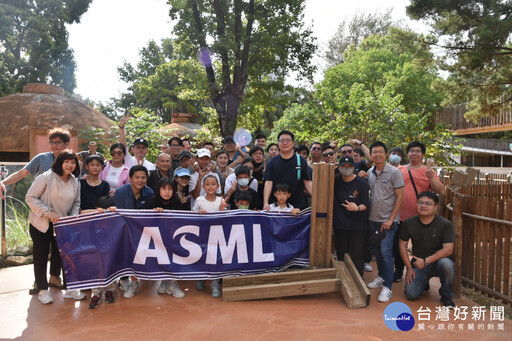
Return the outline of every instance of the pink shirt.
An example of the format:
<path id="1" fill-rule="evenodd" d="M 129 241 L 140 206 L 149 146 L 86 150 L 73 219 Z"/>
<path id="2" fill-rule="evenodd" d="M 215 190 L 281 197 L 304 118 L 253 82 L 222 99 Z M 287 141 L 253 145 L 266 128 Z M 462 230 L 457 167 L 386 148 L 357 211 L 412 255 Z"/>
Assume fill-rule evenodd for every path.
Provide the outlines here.
<path id="1" fill-rule="evenodd" d="M 403 176 L 405 185 L 404 190 L 404 199 L 399 214 L 400 221 L 403 221 L 413 216 L 418 215 L 417 208 L 417 200 L 415 192 L 408 172 L 407 165 L 403 165 L 398 167 L 401 172 Z M 424 191 L 432 191 L 430 180 L 426 175 L 427 167 L 423 165 L 421 168 L 417 169 L 410 167 L 410 169 L 418 194 Z M 435 174 L 435 178 L 439 180 L 437 174 Z"/>

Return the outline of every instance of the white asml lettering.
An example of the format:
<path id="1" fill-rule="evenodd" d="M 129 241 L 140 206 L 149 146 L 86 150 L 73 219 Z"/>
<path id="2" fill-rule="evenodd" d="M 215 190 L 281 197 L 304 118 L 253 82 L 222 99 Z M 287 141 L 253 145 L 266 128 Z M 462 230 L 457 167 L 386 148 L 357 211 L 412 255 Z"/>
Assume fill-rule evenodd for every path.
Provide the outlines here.
<path id="1" fill-rule="evenodd" d="M 236 244 L 238 263 L 248 263 L 248 256 L 244 225 L 242 224 L 234 224 L 232 226 L 228 244 L 226 241 L 222 226 L 223 225 L 214 225 L 210 226 L 210 234 L 209 234 L 207 251 L 206 264 L 217 264 L 217 250 L 220 249 L 221 256 L 223 264 L 231 264 L 233 258 L 235 246 Z"/>
<path id="2" fill-rule="evenodd" d="M 134 259 L 133 263 L 138 264 L 145 264 L 148 257 L 152 257 L 157 258 L 158 264 L 170 264 L 170 261 L 158 227 L 144 227 Z M 155 247 L 154 249 L 149 249 L 151 239 L 153 239 Z"/>
<path id="3" fill-rule="evenodd" d="M 189 252 L 189 256 L 185 257 L 173 254 L 173 261 L 175 264 L 186 265 L 192 264 L 198 262 L 202 255 L 201 247 L 197 244 L 190 241 L 186 239 L 186 236 L 182 236 L 180 240 L 180 244 L 183 248 Z M 184 233 L 190 233 L 199 236 L 199 226 L 190 225 L 186 225 L 181 227 L 176 230 L 173 236 L 173 240 L 178 235 Z"/>

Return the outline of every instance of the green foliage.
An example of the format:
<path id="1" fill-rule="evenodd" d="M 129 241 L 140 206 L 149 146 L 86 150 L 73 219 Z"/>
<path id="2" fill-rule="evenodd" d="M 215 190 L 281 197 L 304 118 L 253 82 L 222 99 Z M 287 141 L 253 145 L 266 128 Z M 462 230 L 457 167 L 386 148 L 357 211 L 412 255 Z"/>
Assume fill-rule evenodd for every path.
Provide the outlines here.
<path id="1" fill-rule="evenodd" d="M 426 43 L 443 47 L 445 54 L 442 59 L 444 69 L 450 73 L 449 81 L 446 86 L 450 91 L 450 105 L 467 101 L 467 117 L 476 121 L 481 117 L 495 115 L 501 110 L 512 110 L 512 93 L 510 89 L 512 82 L 512 43 L 511 39 L 512 29 L 512 2 L 503 0 L 495 1 L 482 1 L 472 0 L 450 1 L 412 0 L 406 12 L 415 20 L 425 20 L 430 23 L 436 35 L 437 39 L 425 39 Z"/>
<path id="2" fill-rule="evenodd" d="M 8 214 L 6 218 L 6 244 L 7 248 L 15 248 L 19 246 L 30 246 L 32 242 L 29 232 L 29 224 L 28 220 L 29 208 L 25 203 L 12 197 L 8 197 L 6 207 Z"/>
<path id="3" fill-rule="evenodd" d="M 44 0 L 38 1 L 16 0 L 3 0 L 0 5 L 0 96 L 8 95 L 22 90 L 23 85 L 32 82 L 52 83 L 61 86 L 71 94 L 76 85 L 74 73 L 75 69 L 75 63 L 72 50 L 68 47 L 68 36 L 66 25 L 79 22 L 81 15 L 86 12 L 92 0 Z"/>
<path id="4" fill-rule="evenodd" d="M 445 126 L 437 125 L 433 131 L 428 131 L 430 119 L 437 109 L 441 99 L 440 94 L 433 89 L 434 82 L 437 78 L 430 51 L 421 44 L 402 39 L 414 34 L 398 29 L 391 29 L 390 34 L 386 36 L 376 35 L 364 39 L 358 47 L 352 44 L 344 54 L 344 62 L 327 70 L 323 81 L 316 85 L 315 101 L 301 105 L 295 105 L 286 110 L 282 118 L 275 123 L 272 136 L 276 135 L 281 129 L 289 129 L 297 135 L 296 141 L 333 140 L 342 143 L 348 143 L 350 138 L 358 138 L 367 141 L 381 140 L 391 147 L 398 146 L 404 147 L 411 141 L 418 139 L 429 146 L 429 155 L 435 158 L 440 165 L 453 164 L 448 152 L 455 152 L 457 147 L 451 139 L 452 135 Z"/>
<path id="5" fill-rule="evenodd" d="M 392 9 L 390 8 L 382 12 L 366 13 L 356 13 L 349 23 L 345 18 L 339 25 L 338 29 L 334 36 L 329 40 L 325 56 L 329 66 L 334 66 L 343 63 L 343 53 L 352 44 L 356 47 L 360 44 L 363 39 L 371 35 L 379 34 L 386 35 L 393 24 L 391 17 Z"/>
<path id="6" fill-rule="evenodd" d="M 303 25 L 304 0 L 251 0 L 247 1 L 237 0 L 230 2 L 220 1 L 170 0 L 171 8 L 170 14 L 172 19 L 177 21 L 174 31 L 179 41 L 190 40 L 190 57 L 200 55 L 204 65 L 208 81 L 209 96 L 219 117 L 220 128 L 222 136 L 231 135 L 236 127 L 240 106 L 247 93 L 246 85 L 266 77 L 271 77 L 282 84 L 289 71 L 296 71 L 302 76 L 311 77 L 316 66 L 309 62 L 316 48 L 311 30 Z M 262 107 L 254 107 L 256 112 L 261 112 Z M 215 66 L 216 60 L 221 66 Z"/>

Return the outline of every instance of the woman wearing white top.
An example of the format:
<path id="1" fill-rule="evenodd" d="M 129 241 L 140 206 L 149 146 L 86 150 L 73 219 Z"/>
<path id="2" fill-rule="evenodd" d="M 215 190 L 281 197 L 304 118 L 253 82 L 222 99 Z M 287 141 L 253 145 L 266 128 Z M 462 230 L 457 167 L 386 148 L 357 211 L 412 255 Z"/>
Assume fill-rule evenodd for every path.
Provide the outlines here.
<path id="1" fill-rule="evenodd" d="M 50 170 L 45 172 L 37 177 L 27 192 L 26 201 L 31 210 L 29 215 L 30 233 L 33 243 L 33 258 L 34 270 L 37 286 L 40 290 L 38 298 L 41 303 L 46 304 L 54 302 L 48 290 L 47 271 L 47 265 L 48 253 L 51 242 L 55 240 L 53 223 L 58 221 L 60 217 L 76 215 L 79 213 L 80 201 L 80 186 L 77 178 L 80 171 L 76 154 L 68 150 L 64 150 L 59 153 Z M 84 299 L 85 295 L 79 291 L 73 290 L 66 290 L 64 298 Z"/>
<path id="2" fill-rule="evenodd" d="M 129 175 L 129 169 L 124 163 L 124 158 L 126 154 L 126 149 L 124 145 L 120 143 L 115 143 L 110 147 L 111 161 L 108 161 L 103 169 L 99 175 L 99 179 L 103 180 L 109 183 L 110 189 L 109 196 L 113 197 L 116 189 L 130 182 Z"/>

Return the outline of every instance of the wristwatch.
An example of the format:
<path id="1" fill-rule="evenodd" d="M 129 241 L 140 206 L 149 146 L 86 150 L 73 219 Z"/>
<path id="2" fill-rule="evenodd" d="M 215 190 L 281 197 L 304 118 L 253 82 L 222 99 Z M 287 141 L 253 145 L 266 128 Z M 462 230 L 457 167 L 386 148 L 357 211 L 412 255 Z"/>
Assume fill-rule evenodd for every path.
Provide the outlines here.
<path id="1" fill-rule="evenodd" d="M 424 261 L 425 265 L 429 265 L 428 260 L 427 262 L 427 258 L 424 258 Z"/>

